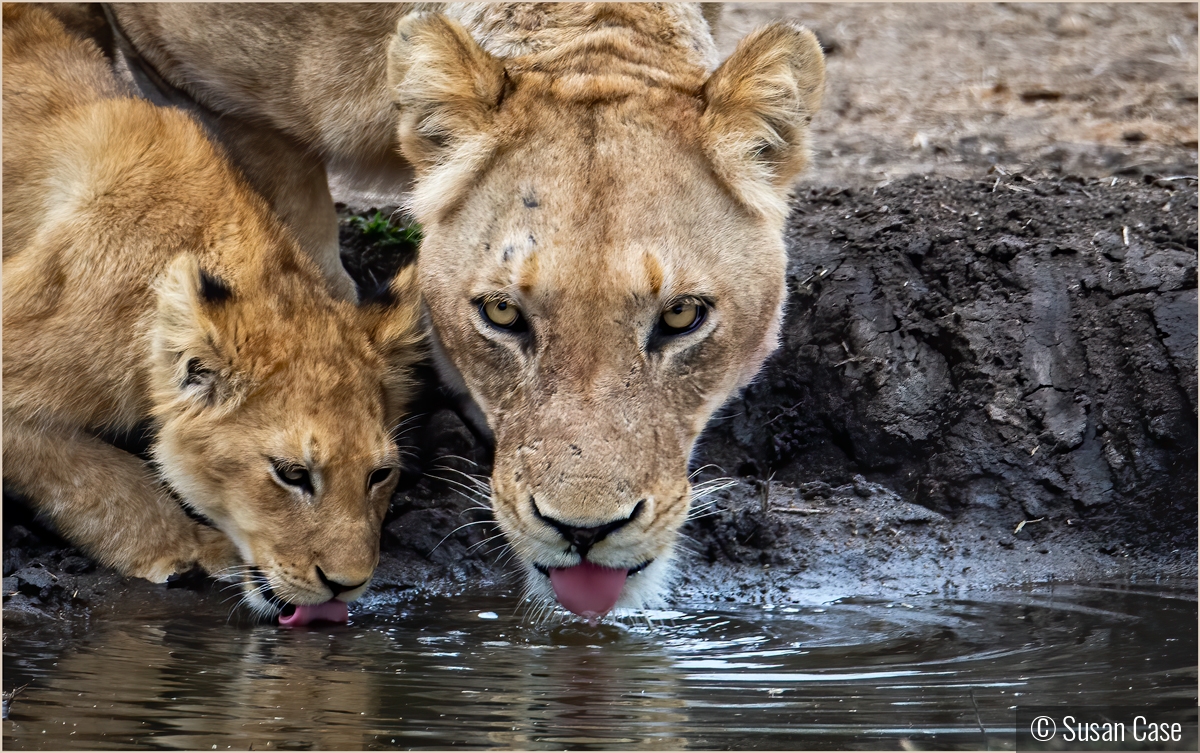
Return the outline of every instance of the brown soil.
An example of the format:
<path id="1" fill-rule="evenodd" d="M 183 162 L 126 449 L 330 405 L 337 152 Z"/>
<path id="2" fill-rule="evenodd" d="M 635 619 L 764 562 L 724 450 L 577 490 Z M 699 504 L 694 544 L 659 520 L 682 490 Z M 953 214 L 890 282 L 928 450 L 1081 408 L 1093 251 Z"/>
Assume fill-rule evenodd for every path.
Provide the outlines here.
<path id="1" fill-rule="evenodd" d="M 1195 174 L 1197 147 L 1197 13 L 1196 4 L 944 4 L 940 3 L 884 4 L 733 3 L 726 7 L 718 42 L 726 55 L 743 35 L 760 24 L 782 18 L 793 19 L 814 29 L 826 49 L 828 86 L 823 111 L 814 119 L 814 162 L 805 182 L 826 185 L 871 185 L 914 173 L 964 178 L 977 176 L 981 169 L 995 164 L 1011 172 L 1034 167 L 1083 176 Z"/>

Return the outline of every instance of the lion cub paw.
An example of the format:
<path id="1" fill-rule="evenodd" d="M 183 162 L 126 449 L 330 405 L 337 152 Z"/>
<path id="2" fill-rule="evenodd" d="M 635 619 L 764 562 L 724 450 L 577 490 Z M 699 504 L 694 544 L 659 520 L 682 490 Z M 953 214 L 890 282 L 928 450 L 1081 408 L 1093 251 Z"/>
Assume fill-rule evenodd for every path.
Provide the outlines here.
<path id="1" fill-rule="evenodd" d="M 172 576 L 188 573 L 198 566 L 210 575 L 215 575 L 240 563 L 240 557 L 232 541 L 223 533 L 215 529 L 205 527 L 196 529 L 191 544 L 180 547 L 183 551 L 179 551 L 155 558 L 149 558 L 126 569 L 127 574 L 145 579 L 155 583 L 166 583 Z"/>
<path id="2" fill-rule="evenodd" d="M 241 563 L 241 557 L 236 547 L 226 534 L 216 529 L 210 528 L 202 528 L 198 534 L 199 541 L 197 554 L 193 562 L 210 575 L 215 576 Z"/>

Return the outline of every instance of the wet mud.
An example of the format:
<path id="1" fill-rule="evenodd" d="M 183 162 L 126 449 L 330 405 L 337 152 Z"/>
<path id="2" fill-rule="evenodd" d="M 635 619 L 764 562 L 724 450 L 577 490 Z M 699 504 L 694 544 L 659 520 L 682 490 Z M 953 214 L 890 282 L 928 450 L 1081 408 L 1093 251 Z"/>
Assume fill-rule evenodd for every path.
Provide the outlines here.
<path id="1" fill-rule="evenodd" d="M 1034 521 L 1023 530 L 1032 539 L 1084 531 L 1111 538 L 1108 551 L 1163 552 L 1196 544 L 1196 181 L 1043 179 L 994 173 L 974 182 L 910 177 L 876 190 L 813 189 L 797 201 L 790 225 L 789 314 L 782 345 L 759 378 L 707 433 L 703 454 L 711 462 L 763 483 L 767 478 L 817 497 L 829 495 L 813 484 L 846 485 L 856 474 L 952 521 L 975 515 Z"/>

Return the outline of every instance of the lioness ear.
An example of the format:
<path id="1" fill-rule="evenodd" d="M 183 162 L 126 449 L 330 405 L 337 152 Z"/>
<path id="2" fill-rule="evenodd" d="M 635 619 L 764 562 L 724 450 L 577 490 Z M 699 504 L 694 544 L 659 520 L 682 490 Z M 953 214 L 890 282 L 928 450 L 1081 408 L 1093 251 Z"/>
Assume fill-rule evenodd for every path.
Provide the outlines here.
<path id="1" fill-rule="evenodd" d="M 172 262 L 157 287 L 158 305 L 152 332 L 151 365 L 156 410 L 168 412 L 171 407 L 214 408 L 227 409 L 236 404 L 245 387 L 235 371 L 226 351 L 219 321 L 224 318 L 235 299 L 235 292 L 224 280 L 202 269 L 194 258 L 184 255 Z"/>
<path id="2" fill-rule="evenodd" d="M 502 62 L 484 51 L 460 24 L 440 14 L 413 14 L 400 20 L 388 53 L 388 80 L 399 115 L 399 137 L 402 154 L 421 171 L 435 164 L 450 161 L 456 148 L 468 147 L 471 136 L 484 132 L 490 122 L 492 112 L 502 99 L 506 78 Z"/>
<path id="3" fill-rule="evenodd" d="M 369 339 L 386 364 L 383 382 L 385 405 L 385 419 L 392 427 L 400 421 L 416 388 L 412 375 L 412 366 L 423 358 L 425 337 L 421 323 L 420 297 L 417 282 L 416 264 L 400 269 L 385 290 L 362 302 L 360 309 Z"/>
<path id="4" fill-rule="evenodd" d="M 703 87 L 705 108 L 702 121 L 705 150 L 720 176 L 743 202 L 755 212 L 782 220 L 787 214 L 787 196 L 793 181 L 806 166 L 809 154 L 808 133 L 810 120 L 820 107 L 825 78 L 824 57 L 815 35 L 807 29 L 787 23 L 776 23 L 755 31 L 740 42 L 731 56 L 713 73 Z"/>

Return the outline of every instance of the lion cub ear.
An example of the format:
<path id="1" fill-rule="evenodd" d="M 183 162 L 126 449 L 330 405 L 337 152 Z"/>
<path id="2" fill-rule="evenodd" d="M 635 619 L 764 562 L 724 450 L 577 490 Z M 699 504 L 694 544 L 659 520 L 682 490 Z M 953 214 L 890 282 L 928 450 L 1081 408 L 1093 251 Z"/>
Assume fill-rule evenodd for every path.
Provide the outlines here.
<path id="1" fill-rule="evenodd" d="M 809 155 L 808 125 L 820 106 L 825 82 L 824 56 L 814 34 L 802 27 L 781 21 L 757 30 L 743 39 L 729 58 L 713 73 L 703 87 L 705 109 L 702 120 L 704 148 L 720 176 L 749 208 L 763 215 L 783 220 L 787 212 L 787 197 L 794 179 L 806 167 Z"/>
<path id="2" fill-rule="evenodd" d="M 440 14 L 411 14 L 400 20 L 388 54 L 388 80 L 399 115 L 399 138 L 402 154 L 420 170 L 436 164 L 452 161 L 456 149 L 473 150 L 470 137 L 484 132 L 490 123 L 492 113 L 501 100 L 506 82 L 505 70 L 501 61 L 483 50 L 460 24 Z"/>
<path id="3" fill-rule="evenodd" d="M 172 408 L 216 408 L 226 411 L 239 403 L 246 386 L 235 371 L 229 354 L 225 352 L 221 321 L 226 319 L 235 300 L 234 290 L 221 278 L 202 269 L 195 258 L 183 254 L 172 262 L 157 286 L 157 310 L 151 333 L 151 368 L 156 410 L 168 411 Z"/>
<path id="4" fill-rule="evenodd" d="M 383 386 L 385 402 L 385 418 L 389 426 L 395 426 L 403 417 L 411 398 L 416 393 L 416 384 L 412 376 L 412 367 L 425 356 L 424 346 L 425 340 L 421 319 L 420 297 L 417 281 L 417 268 L 414 264 L 400 270 L 386 287 L 360 302 L 360 312 L 368 338 L 385 363 Z"/>

